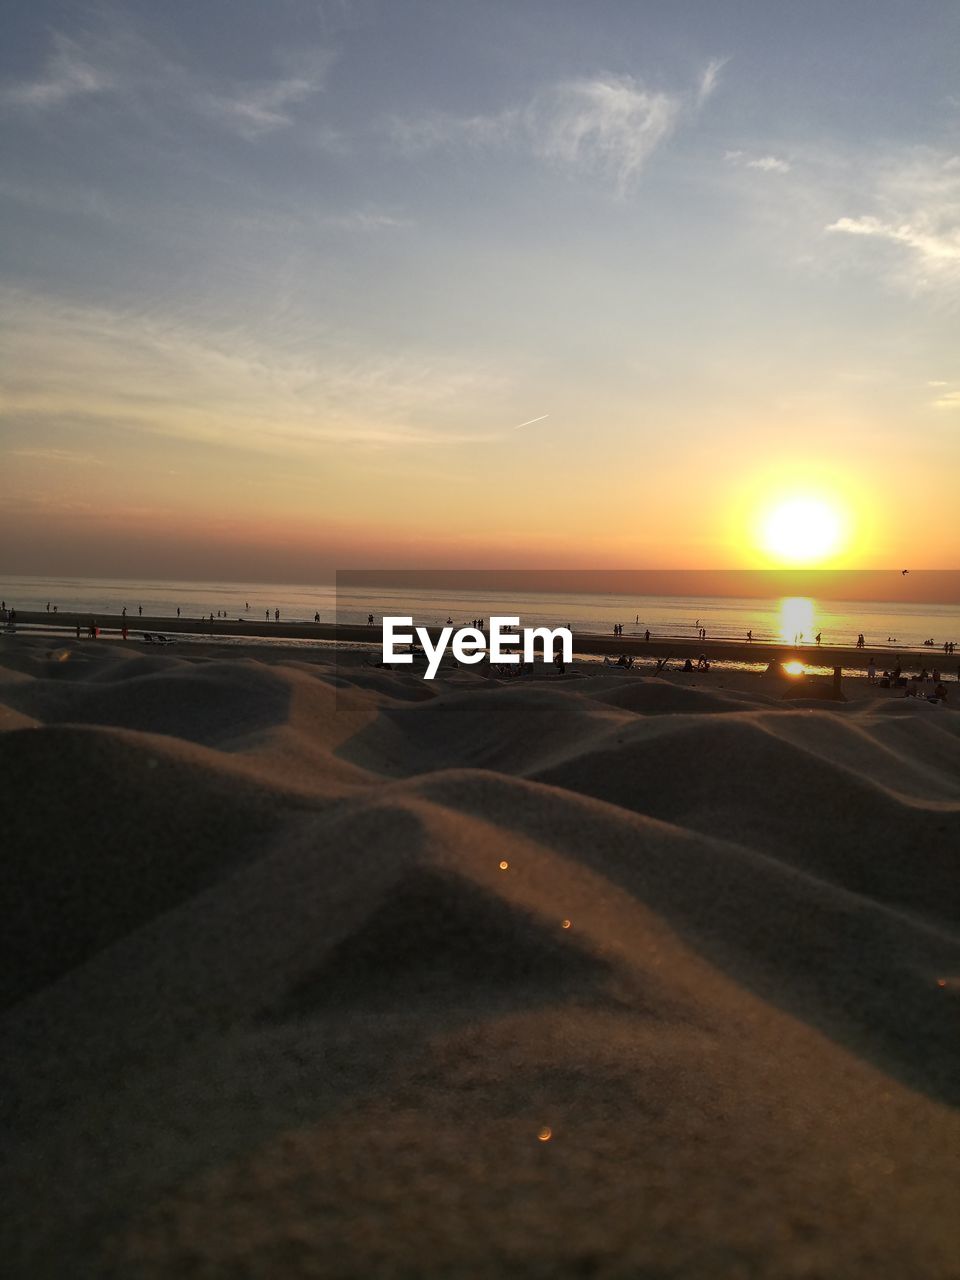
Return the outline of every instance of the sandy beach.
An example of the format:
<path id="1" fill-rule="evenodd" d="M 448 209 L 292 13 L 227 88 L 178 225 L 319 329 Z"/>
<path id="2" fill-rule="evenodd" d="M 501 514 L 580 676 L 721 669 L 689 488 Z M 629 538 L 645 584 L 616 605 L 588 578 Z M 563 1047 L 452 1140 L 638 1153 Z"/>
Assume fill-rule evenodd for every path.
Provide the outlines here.
<path id="1" fill-rule="evenodd" d="M 846 669 L 866 672 L 872 659 L 881 667 L 893 668 L 899 659 L 906 671 L 940 668 L 949 680 L 960 676 L 960 657 L 944 654 L 942 648 L 888 644 L 871 645 L 859 650 L 854 643 L 846 645 L 787 644 L 708 637 L 704 640 L 681 636 L 651 634 L 650 640 L 633 633 L 619 636 L 574 630 L 574 652 L 583 655 L 618 657 L 621 653 L 641 660 L 697 658 L 704 653 L 709 660 L 739 663 L 765 663 L 772 660 L 797 658 L 812 666 L 842 665 Z M 226 619 L 157 617 L 65 612 L 55 614 L 20 610 L 16 616 L 20 627 L 49 629 L 52 635 L 80 626 L 83 635 L 94 621 L 105 633 L 119 633 L 125 625 L 133 642 L 141 642 L 145 633 L 174 637 L 184 635 L 205 640 L 258 638 L 281 642 L 285 640 L 381 645 L 382 629 L 379 621 L 373 626 L 327 622 L 261 621 L 246 618 Z M 440 636 L 440 627 L 427 627 L 433 642 Z"/>
<path id="2" fill-rule="evenodd" d="M 852 681 L 846 703 L 782 699 L 781 683 L 742 673 L 660 679 L 594 666 L 565 679 L 491 680 L 476 670 L 446 671 L 433 683 L 373 666 L 363 652 L 310 654 L 191 645 L 158 652 L 142 644 L 5 635 L 0 642 L 0 785 L 3 795 L 3 1227 L 3 1274 L 23 1280 L 255 1277 L 673 1277 L 946 1280 L 959 1276 L 960 1096 L 960 716 L 956 697 L 937 705 Z"/>

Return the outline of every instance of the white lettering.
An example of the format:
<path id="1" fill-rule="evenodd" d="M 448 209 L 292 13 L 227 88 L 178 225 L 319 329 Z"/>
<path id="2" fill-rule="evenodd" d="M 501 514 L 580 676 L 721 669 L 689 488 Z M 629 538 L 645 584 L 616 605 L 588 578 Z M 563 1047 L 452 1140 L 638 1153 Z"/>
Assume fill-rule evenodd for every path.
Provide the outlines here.
<path id="1" fill-rule="evenodd" d="M 427 659 L 425 679 L 431 680 L 436 677 L 448 647 L 458 662 L 469 665 L 480 664 L 488 653 L 491 664 L 517 665 L 522 660 L 527 663 L 536 663 L 538 641 L 542 648 L 544 662 L 553 658 L 559 641 L 561 662 L 573 662 L 573 642 L 571 630 L 565 627 L 553 629 L 546 627 L 522 628 L 522 634 L 518 634 L 519 617 L 496 616 L 489 618 L 489 644 L 481 629 L 474 627 L 453 628 L 450 624 L 441 628 L 434 644 L 427 626 L 414 626 L 412 617 L 384 616 L 383 621 L 383 663 L 411 664 L 414 660 L 414 653 L 399 651 L 399 646 L 420 644 Z"/>
<path id="2" fill-rule="evenodd" d="M 424 679 L 432 680 L 435 676 L 440 664 L 445 649 L 453 632 L 453 627 L 446 626 L 441 629 L 437 644 L 433 646 L 430 638 L 428 629 L 423 627 L 417 627 L 416 630 L 428 659 L 428 664 Z"/>
<path id="3" fill-rule="evenodd" d="M 506 632 L 502 628 L 510 626 L 519 626 L 519 617 L 501 616 L 494 616 L 489 619 L 490 645 L 490 663 L 519 664 L 520 658 L 518 653 L 506 651 L 500 646 L 504 644 L 518 645 L 521 637 L 515 633 Z"/>
<path id="4" fill-rule="evenodd" d="M 457 660 L 466 664 L 475 664 L 481 662 L 485 656 L 486 640 L 483 634 L 479 629 L 471 628 L 461 628 L 455 635 L 452 642 L 452 651 Z"/>
<path id="5" fill-rule="evenodd" d="M 413 633 L 396 633 L 395 628 L 399 626 L 412 626 L 412 617 L 383 617 L 383 661 L 404 664 L 413 664 L 413 653 L 403 653 L 397 652 L 394 646 L 398 644 L 411 644 L 413 640 Z"/>
<path id="6" fill-rule="evenodd" d="M 569 629 L 563 627 L 552 630 L 545 627 L 524 628 L 523 639 L 523 651 L 524 661 L 530 663 L 535 662 L 535 639 L 542 639 L 544 662 L 549 661 L 553 656 L 555 643 L 559 636 L 561 651 L 561 660 L 566 663 L 572 663 L 572 634 Z"/>

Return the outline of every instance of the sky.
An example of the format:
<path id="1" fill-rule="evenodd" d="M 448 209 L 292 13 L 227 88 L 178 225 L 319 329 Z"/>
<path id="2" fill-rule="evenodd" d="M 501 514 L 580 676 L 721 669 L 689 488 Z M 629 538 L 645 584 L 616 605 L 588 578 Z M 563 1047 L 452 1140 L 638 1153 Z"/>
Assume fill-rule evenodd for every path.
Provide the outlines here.
<path id="1" fill-rule="evenodd" d="M 746 567 L 772 563 L 763 522 L 786 499 L 825 503 L 842 529 L 822 564 L 853 567 L 960 567 L 960 82 L 956 76 L 960 10 L 953 0 L 808 0 L 790 5 L 761 0 L 287 0 L 98 4 L 13 0 L 0 47 L 0 571 L 311 582 L 352 567 Z"/>

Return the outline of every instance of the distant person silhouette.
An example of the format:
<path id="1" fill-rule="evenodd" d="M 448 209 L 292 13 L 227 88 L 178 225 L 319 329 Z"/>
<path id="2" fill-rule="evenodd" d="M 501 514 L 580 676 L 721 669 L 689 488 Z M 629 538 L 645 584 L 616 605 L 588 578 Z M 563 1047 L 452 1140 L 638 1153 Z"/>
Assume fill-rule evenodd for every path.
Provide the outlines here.
<path id="1" fill-rule="evenodd" d="M 818 646 L 821 644 L 821 632 L 818 632 L 815 637 L 815 641 Z"/>
<path id="2" fill-rule="evenodd" d="M 752 642 L 753 638 L 752 632 L 752 628 L 751 630 L 748 630 L 747 635 L 748 642 Z"/>
<path id="3" fill-rule="evenodd" d="M 279 609 L 275 609 L 275 622 L 279 622 L 280 613 Z"/>
<path id="4" fill-rule="evenodd" d="M 320 617 L 319 612 L 315 612 L 315 616 L 314 620 L 316 624 L 320 622 Z"/>
<path id="5" fill-rule="evenodd" d="M 367 620 L 368 624 L 372 626 L 374 622 L 374 614 L 370 613 Z"/>
<path id="6" fill-rule="evenodd" d="M 265 620 L 269 621 L 269 610 L 265 610 Z"/>
<path id="7" fill-rule="evenodd" d="M 126 617 L 126 615 L 127 611 L 125 605 L 122 609 L 121 617 Z"/>
<path id="8" fill-rule="evenodd" d="M 138 610 L 139 616 L 143 617 L 142 616 L 143 612 L 142 607 L 142 605 L 138 605 Z"/>
<path id="9" fill-rule="evenodd" d="M 179 619 L 181 615 L 181 611 L 179 606 L 178 605 L 176 612 L 177 619 L 178 617 Z"/>
<path id="10" fill-rule="evenodd" d="M 650 629 L 646 629 L 644 637 L 646 642 L 649 642 L 651 634 L 649 630 Z"/>

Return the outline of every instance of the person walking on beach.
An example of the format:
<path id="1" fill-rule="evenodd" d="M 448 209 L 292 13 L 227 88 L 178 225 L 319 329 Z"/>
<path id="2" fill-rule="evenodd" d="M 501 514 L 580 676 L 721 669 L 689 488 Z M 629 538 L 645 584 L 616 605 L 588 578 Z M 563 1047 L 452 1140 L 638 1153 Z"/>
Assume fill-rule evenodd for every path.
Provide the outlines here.
<path id="1" fill-rule="evenodd" d="M 370 627 L 374 624 L 374 617 L 373 613 L 370 613 L 369 612 L 367 622 Z"/>
<path id="2" fill-rule="evenodd" d="M 816 646 L 820 646 L 821 642 L 821 632 L 818 632 L 815 637 Z"/>
<path id="3" fill-rule="evenodd" d="M 649 630 L 650 629 L 646 629 L 644 637 L 645 641 L 649 642 L 651 634 Z"/>
<path id="4" fill-rule="evenodd" d="M 78 641 L 81 637 L 81 626 L 78 619 L 76 623 L 76 637 Z"/>
<path id="5" fill-rule="evenodd" d="M 279 622 L 279 619 L 280 613 L 279 609 L 275 609 L 275 622 Z"/>
<path id="6" fill-rule="evenodd" d="M 265 620 L 269 621 L 269 610 L 265 610 Z"/>
<path id="7" fill-rule="evenodd" d="M 319 611 L 315 612 L 315 616 L 314 620 L 316 624 L 320 622 L 320 616 Z"/>
<path id="8" fill-rule="evenodd" d="M 752 643 L 753 638 L 752 633 L 752 629 L 747 631 L 747 640 Z"/>
<path id="9" fill-rule="evenodd" d="M 122 606 L 121 616 L 125 618 L 126 616 L 127 611 L 125 605 L 123 608 Z"/>
<path id="10" fill-rule="evenodd" d="M 178 619 L 181 617 L 181 611 L 179 605 L 176 610 L 176 615 Z"/>

